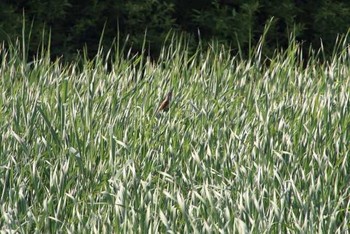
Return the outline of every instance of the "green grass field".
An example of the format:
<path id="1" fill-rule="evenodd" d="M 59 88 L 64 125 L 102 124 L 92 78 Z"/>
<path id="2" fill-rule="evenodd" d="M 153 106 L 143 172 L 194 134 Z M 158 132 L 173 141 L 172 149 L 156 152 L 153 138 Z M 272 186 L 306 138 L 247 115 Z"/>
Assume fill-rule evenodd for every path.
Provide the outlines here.
<path id="1" fill-rule="evenodd" d="M 151 62 L 138 55 L 124 59 L 117 54 L 106 58 L 99 53 L 93 60 L 84 59 L 64 65 L 60 61 L 50 62 L 48 51 L 44 52 L 31 62 L 27 61 L 20 45 L 6 50 L 2 45 L 0 53 L 0 227 L 4 232 L 37 233 L 262 233 L 349 233 L 350 224 L 350 147 L 350 51 L 346 44 L 340 46 L 339 52 L 326 63 L 319 63 L 320 54 L 310 53 L 310 61 L 302 66 L 297 62 L 301 56 L 299 45 L 294 43 L 285 51 L 278 52 L 267 61 L 261 55 L 261 46 L 257 47 L 249 60 L 230 55 L 227 49 L 214 46 L 207 50 L 199 49 L 191 56 L 185 43 L 175 41 L 164 50 L 157 61 Z M 171 88 L 174 93 L 169 112 L 155 113 L 159 103 Z"/>

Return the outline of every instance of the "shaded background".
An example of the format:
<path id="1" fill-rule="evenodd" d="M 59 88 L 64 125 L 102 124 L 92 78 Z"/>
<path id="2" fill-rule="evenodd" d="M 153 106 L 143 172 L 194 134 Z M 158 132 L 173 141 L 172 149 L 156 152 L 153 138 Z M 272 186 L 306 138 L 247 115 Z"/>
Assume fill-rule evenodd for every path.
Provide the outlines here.
<path id="1" fill-rule="evenodd" d="M 30 53 L 34 54 L 43 40 L 43 30 L 51 33 L 51 55 L 55 57 L 63 55 L 64 59 L 69 59 L 86 45 L 90 55 L 95 55 L 103 28 L 106 24 L 103 40 L 104 47 L 109 48 L 114 38 L 118 36 L 122 42 L 128 36 L 128 46 L 132 46 L 133 51 L 140 51 L 144 40 L 145 30 L 147 29 L 147 46 L 150 56 L 157 57 L 166 36 L 170 30 L 187 35 L 192 46 L 197 45 L 199 39 L 205 44 L 213 38 L 224 44 L 230 45 L 235 53 L 240 46 L 245 54 L 249 53 L 249 44 L 256 44 L 264 29 L 265 23 L 274 15 L 274 20 L 267 35 L 266 54 L 271 54 L 275 48 L 287 46 L 290 34 L 294 32 L 297 40 L 302 42 L 307 50 L 311 44 L 316 50 L 320 45 L 321 37 L 326 53 L 330 54 L 338 33 L 346 33 L 350 24 L 350 1 L 337 1 L 321 0 L 317 1 L 295 0 L 167 0 L 135 0 L 131 1 L 115 0 L 89 0 L 85 1 L 71 0 L 1 0 L 0 5 L 0 41 L 14 41 L 22 36 L 23 11 L 25 16 L 27 35 L 31 30 Z"/>

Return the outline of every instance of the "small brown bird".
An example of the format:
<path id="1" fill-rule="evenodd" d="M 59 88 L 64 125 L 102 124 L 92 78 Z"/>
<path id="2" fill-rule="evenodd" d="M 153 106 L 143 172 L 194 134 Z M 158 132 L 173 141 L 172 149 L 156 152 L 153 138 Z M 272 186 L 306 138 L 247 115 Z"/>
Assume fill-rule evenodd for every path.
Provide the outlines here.
<path id="1" fill-rule="evenodd" d="M 162 101 L 157 109 L 157 112 L 163 111 L 167 112 L 169 110 L 170 104 L 172 97 L 172 90 L 170 90 L 167 94 L 163 101 Z"/>

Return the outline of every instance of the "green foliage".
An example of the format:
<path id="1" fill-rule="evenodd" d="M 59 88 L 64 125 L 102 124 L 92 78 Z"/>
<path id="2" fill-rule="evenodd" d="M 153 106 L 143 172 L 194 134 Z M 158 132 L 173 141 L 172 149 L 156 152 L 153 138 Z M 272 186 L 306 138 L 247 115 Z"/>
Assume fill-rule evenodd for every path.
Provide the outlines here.
<path id="1" fill-rule="evenodd" d="M 9 48 L 0 47 L 0 216 L 1 232 L 36 233 L 290 233 L 344 233 L 348 231 L 350 218 L 349 148 L 350 132 L 349 92 L 350 88 L 350 51 L 345 39 L 336 44 L 337 52 L 328 63 L 321 63 L 313 50 L 306 66 L 301 65 L 301 45 L 291 39 L 287 50 L 276 51 L 267 64 L 262 61 L 262 44 L 254 45 L 249 61 L 232 55 L 229 48 L 213 42 L 208 50 L 199 48 L 190 55 L 183 38 L 172 37 L 168 46 L 163 49 L 158 61 L 151 62 L 141 54 L 125 59 L 121 50 L 112 58 L 99 53 L 91 60 L 83 57 L 80 64 L 74 62 L 63 65 L 60 60 L 50 61 L 50 52 L 44 50 L 29 64 L 24 58 L 26 41 Z M 168 89 L 173 89 L 174 96 L 169 112 L 154 113 Z M 143 72 L 143 79 L 134 79 Z"/>
<path id="2" fill-rule="evenodd" d="M 22 23 L 22 14 L 19 14 L 14 6 L 7 4 L 2 1 L 0 3 L 0 42 L 5 41 L 12 40 L 21 35 Z"/>
<path id="3" fill-rule="evenodd" d="M 332 47 L 339 33 L 344 34 L 349 30 L 350 14 L 350 1 L 334 1 L 322 0 L 317 2 L 313 1 L 294 0 L 251 0 L 247 1 L 221 0 L 196 0 L 192 1 L 180 0 L 143 0 L 128 1 L 116 0 L 93 0 L 83 1 L 71 0 L 47 1 L 31 0 L 27 1 L 19 0 L 1 2 L 0 21 L 0 40 L 14 39 L 21 36 L 23 11 L 25 15 L 26 28 L 31 28 L 30 54 L 34 54 L 42 42 L 42 31 L 51 35 L 52 57 L 58 57 L 62 55 L 67 59 L 74 57 L 77 51 L 81 51 L 84 47 L 89 49 L 88 53 L 92 57 L 97 53 L 102 31 L 104 32 L 102 44 L 104 48 L 109 48 L 115 38 L 124 42 L 127 37 L 127 44 L 132 47 L 133 52 L 138 52 L 144 49 L 148 49 L 149 54 L 155 57 L 159 55 L 162 43 L 169 31 L 173 30 L 188 34 L 198 40 L 191 45 L 196 46 L 200 39 L 206 47 L 213 37 L 221 43 L 232 47 L 234 52 L 240 51 L 241 55 L 252 55 L 252 45 L 257 43 L 264 31 L 265 24 L 273 18 L 269 31 L 266 35 L 266 43 L 264 49 L 264 54 L 270 57 L 276 48 L 287 48 L 291 34 L 295 35 L 298 40 L 303 42 L 306 49 L 310 44 L 316 49 L 321 48 L 321 40 L 326 55 L 331 55 Z M 146 33 L 146 44 L 144 44 L 145 31 Z"/>
<path id="4" fill-rule="evenodd" d="M 315 38 L 321 38 L 324 43 L 326 43 L 326 48 L 330 49 L 333 47 L 328 45 L 333 45 L 336 39 L 334 36 L 340 34 L 340 32 L 346 32 L 350 29 L 349 21 L 350 23 L 350 4 L 340 2 L 332 1 L 323 1 L 314 16 L 315 20 L 313 25 L 315 33 Z"/>
<path id="5" fill-rule="evenodd" d="M 228 6 L 224 6 L 220 5 L 218 1 L 213 1 L 213 7 L 209 9 L 198 11 L 200 10 L 194 10 L 194 21 L 198 26 L 201 32 L 207 33 L 203 35 L 208 39 L 213 36 L 224 43 L 228 43 L 237 42 L 240 44 L 235 46 L 236 48 L 241 47 L 246 47 L 250 43 L 254 41 L 252 40 L 255 21 L 254 17 L 259 8 L 259 1 L 249 1 L 241 5 L 239 10 Z"/>
<path id="6" fill-rule="evenodd" d="M 174 12 L 174 4 L 170 1 L 148 0 L 146 1 L 142 0 L 137 1 L 128 1 L 125 5 L 125 15 L 126 21 L 124 26 L 127 30 L 126 31 L 130 36 L 130 41 L 137 49 L 141 49 L 144 41 L 145 31 L 146 29 L 146 36 L 148 44 L 148 47 L 156 49 L 158 55 L 160 49 L 159 45 L 163 43 L 167 34 L 171 29 L 175 27 Z"/>

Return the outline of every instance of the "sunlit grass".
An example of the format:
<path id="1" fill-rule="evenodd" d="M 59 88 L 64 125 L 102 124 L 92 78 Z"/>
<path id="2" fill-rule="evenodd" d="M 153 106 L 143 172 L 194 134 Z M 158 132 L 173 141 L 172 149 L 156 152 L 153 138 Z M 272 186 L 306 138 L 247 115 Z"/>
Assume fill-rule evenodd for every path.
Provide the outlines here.
<path id="1" fill-rule="evenodd" d="M 197 233 L 294 232 L 310 233 L 315 232 L 329 233 L 349 231 L 349 154 L 350 130 L 349 96 L 350 90 L 350 51 L 346 46 L 327 63 L 320 63 L 317 56 L 312 57 L 305 68 L 298 62 L 301 55 L 299 45 L 293 42 L 285 52 L 277 52 L 267 66 L 262 60 L 259 45 L 251 59 L 245 60 L 231 55 L 227 49 L 214 46 L 207 50 L 198 49 L 194 54 L 189 52 L 182 40 L 174 40 L 169 47 L 165 48 L 158 61 L 151 62 L 140 55 L 124 59 L 118 55 L 105 58 L 100 53 L 93 59 L 62 65 L 61 61 L 51 62 L 45 52 L 30 63 L 24 60 L 19 46 L 8 49 L 0 48 L 0 143 L 0 225 L 3 231 L 34 232 L 154 233 L 159 232 Z M 155 113 L 160 101 L 172 87 L 174 96 L 169 112 Z"/>

